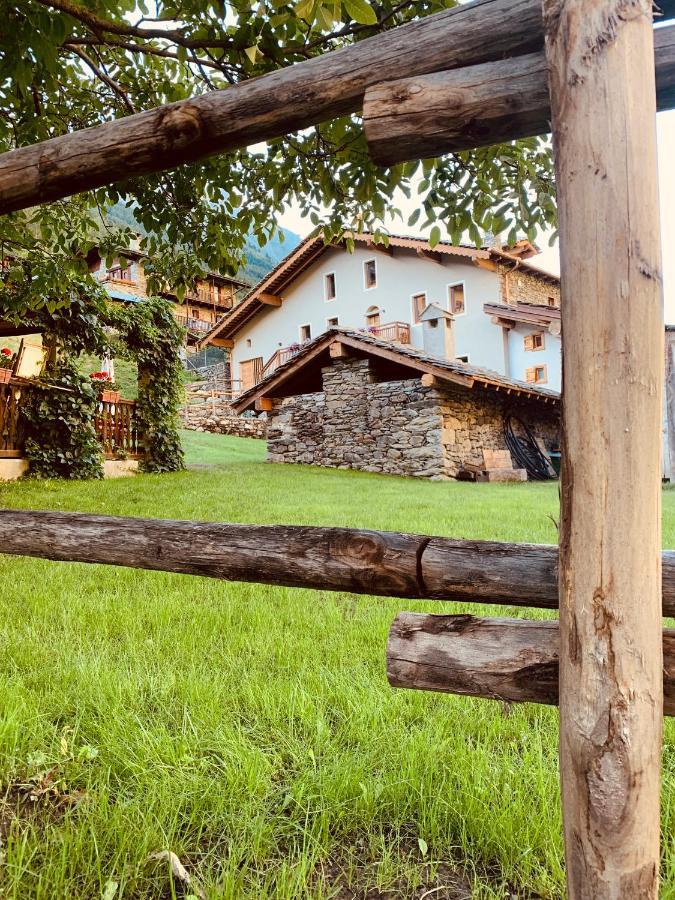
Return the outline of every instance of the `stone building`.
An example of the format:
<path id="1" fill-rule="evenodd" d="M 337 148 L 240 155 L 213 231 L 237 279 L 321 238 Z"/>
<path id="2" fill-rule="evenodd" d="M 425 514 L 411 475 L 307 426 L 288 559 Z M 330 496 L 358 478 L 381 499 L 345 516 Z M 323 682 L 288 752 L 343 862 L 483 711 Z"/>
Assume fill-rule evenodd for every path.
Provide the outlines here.
<path id="1" fill-rule="evenodd" d="M 389 343 L 359 332 L 333 329 L 306 345 L 298 354 L 233 402 L 236 412 L 254 408 L 268 412 L 268 459 L 273 462 L 296 463 L 432 478 L 454 478 L 491 468 L 488 459 L 506 458 L 508 470 L 520 471 L 518 460 L 510 457 L 504 423 L 511 417 L 535 436 L 540 450 L 558 448 L 559 396 L 555 391 L 505 378 L 492 372 Z"/>

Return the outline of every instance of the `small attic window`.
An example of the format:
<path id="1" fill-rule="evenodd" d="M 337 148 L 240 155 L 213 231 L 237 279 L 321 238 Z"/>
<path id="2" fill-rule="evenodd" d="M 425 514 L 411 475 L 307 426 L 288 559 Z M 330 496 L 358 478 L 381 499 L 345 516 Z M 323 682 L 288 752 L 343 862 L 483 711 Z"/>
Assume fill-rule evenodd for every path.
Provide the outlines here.
<path id="1" fill-rule="evenodd" d="M 335 273 L 329 273 L 324 276 L 324 282 L 325 300 L 330 301 L 336 299 L 336 280 Z"/>
<path id="2" fill-rule="evenodd" d="M 377 275 L 376 260 L 372 259 L 364 262 L 364 287 L 366 290 L 375 288 L 377 285 Z"/>

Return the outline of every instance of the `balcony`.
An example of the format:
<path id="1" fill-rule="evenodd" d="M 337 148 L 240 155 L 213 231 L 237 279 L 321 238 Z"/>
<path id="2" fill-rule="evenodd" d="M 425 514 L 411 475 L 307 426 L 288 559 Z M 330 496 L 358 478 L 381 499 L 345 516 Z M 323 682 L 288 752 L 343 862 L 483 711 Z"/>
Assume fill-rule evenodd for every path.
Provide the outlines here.
<path id="1" fill-rule="evenodd" d="M 410 344 L 410 325 L 403 322 L 394 322 L 371 326 L 363 330 L 368 334 L 381 340 L 397 343 L 406 344 Z"/>
<path id="2" fill-rule="evenodd" d="M 211 330 L 216 323 L 185 316 L 177 315 L 175 317 L 177 322 L 182 326 L 188 329 L 188 331 L 205 333 Z"/>

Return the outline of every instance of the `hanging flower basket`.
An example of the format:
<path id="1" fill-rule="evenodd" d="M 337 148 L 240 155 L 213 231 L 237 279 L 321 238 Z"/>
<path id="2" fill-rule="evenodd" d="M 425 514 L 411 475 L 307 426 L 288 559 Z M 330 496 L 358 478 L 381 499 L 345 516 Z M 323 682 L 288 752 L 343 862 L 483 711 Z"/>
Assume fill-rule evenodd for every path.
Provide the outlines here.
<path id="1" fill-rule="evenodd" d="M 13 367 L 15 356 L 12 350 L 8 348 L 2 348 L 0 351 L 0 384 L 6 384 L 10 382 L 13 374 Z"/>
<path id="2" fill-rule="evenodd" d="M 91 380 L 99 394 L 100 401 L 107 403 L 117 403 L 120 399 L 120 393 L 117 389 L 117 384 L 112 380 L 107 372 L 93 372 L 90 375 Z"/>

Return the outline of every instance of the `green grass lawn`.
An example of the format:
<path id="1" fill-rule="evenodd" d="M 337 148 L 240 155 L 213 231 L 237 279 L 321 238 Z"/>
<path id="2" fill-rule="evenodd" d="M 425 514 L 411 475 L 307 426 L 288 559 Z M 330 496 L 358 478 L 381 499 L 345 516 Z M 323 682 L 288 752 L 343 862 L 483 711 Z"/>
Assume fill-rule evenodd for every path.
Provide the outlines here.
<path id="1" fill-rule="evenodd" d="M 555 709 L 393 690 L 386 683 L 384 659 L 387 628 L 400 609 L 518 614 L 513 610 L 415 602 L 248 584 L 228 584 L 194 577 L 0 556 L 0 743 L 2 790 L 0 794 L 0 897 L 21 900 L 67 898 L 165 898 L 190 896 L 178 881 L 172 884 L 166 863 L 148 861 L 153 852 L 174 851 L 212 900 L 323 898 L 416 898 L 439 886 L 428 898 L 493 897 L 563 897 Z M 555 484 L 487 485 L 424 482 L 345 471 L 267 465 L 261 442 L 202 434 L 186 435 L 189 472 L 95 483 L 26 482 L 0 486 L 0 506 L 259 523 L 335 524 L 499 540 L 555 542 L 558 496 Z M 664 852 L 662 897 L 675 899 L 675 761 L 675 729 L 667 725 L 664 761 Z M 675 546 L 675 492 L 664 491 L 664 546 Z"/>

